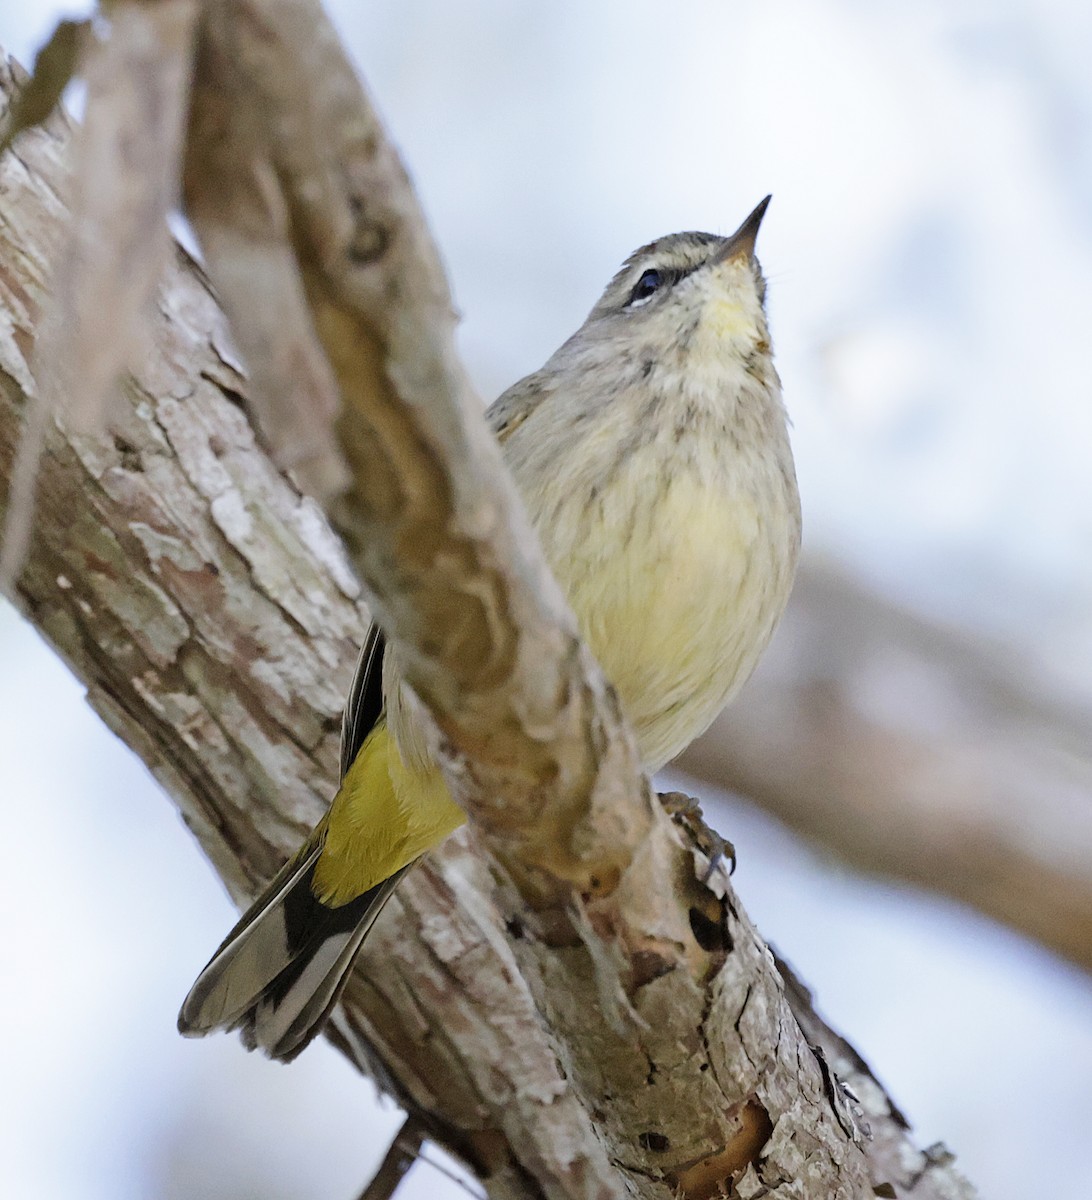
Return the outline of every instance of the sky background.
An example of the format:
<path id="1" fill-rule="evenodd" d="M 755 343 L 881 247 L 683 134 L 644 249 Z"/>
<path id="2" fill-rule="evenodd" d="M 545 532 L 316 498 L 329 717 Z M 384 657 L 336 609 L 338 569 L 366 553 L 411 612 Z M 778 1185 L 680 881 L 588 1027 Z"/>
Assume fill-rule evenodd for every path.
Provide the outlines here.
<path id="1" fill-rule="evenodd" d="M 1020 650 L 1054 687 L 1092 704 L 1092 375 L 1088 366 L 1092 315 L 1092 6 L 1076 0 L 899 4 L 884 0 L 503 3 L 499 0 L 341 0 L 330 7 L 405 155 L 446 260 L 463 320 L 460 343 L 485 400 L 539 364 L 578 325 L 623 257 L 651 237 L 682 228 L 730 232 L 767 191 L 775 196 L 760 237 L 774 341 L 794 428 L 808 554 L 838 560 L 895 599 Z M 155 782 L 84 706 L 80 688 L 10 608 L 0 605 L 0 750 L 11 852 L 0 882 L 7 984 L 0 993 L 0 1155 L 9 1194 L 36 1199 L 356 1197 L 400 1120 L 325 1044 L 317 1044 L 288 1070 L 244 1053 L 233 1037 L 186 1043 L 174 1034 L 175 1011 L 191 980 L 234 918 L 226 896 Z M 714 820 L 741 850 L 737 890 L 762 929 L 816 990 L 822 1011 L 853 1040 L 915 1124 L 921 1146 L 943 1138 L 991 1200 L 1022 1198 L 1028 1175 L 1048 1165 L 1053 1200 L 1087 1200 L 1087 1132 L 1092 1116 L 1092 981 L 1031 944 L 947 902 L 850 874 L 750 808 L 725 798 Z M 26 62 L 63 8 L 26 0 L 0 11 L 0 43 Z M 406 1200 L 466 1194 L 422 1163 L 406 1183 Z"/>

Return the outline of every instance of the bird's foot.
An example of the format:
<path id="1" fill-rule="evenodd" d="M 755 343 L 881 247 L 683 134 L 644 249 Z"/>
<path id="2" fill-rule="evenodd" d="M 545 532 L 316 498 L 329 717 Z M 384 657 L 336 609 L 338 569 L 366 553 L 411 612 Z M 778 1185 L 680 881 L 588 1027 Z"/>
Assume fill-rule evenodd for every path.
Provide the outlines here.
<path id="1" fill-rule="evenodd" d="M 704 819 L 700 805 L 696 799 L 681 792 L 659 793 L 661 804 L 670 817 L 691 833 L 699 849 L 708 858 L 708 864 L 701 882 L 707 885 L 721 861 L 728 863 L 728 875 L 734 874 L 737 859 L 734 845 L 708 826 Z"/>

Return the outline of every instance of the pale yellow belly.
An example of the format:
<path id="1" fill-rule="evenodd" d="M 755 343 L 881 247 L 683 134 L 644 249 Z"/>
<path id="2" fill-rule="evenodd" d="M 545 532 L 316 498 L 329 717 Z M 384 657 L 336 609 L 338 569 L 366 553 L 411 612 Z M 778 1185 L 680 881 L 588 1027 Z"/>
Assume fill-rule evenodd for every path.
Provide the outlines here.
<path id="1" fill-rule="evenodd" d="M 792 569 L 782 570 L 778 559 L 788 553 L 788 527 L 785 521 L 785 551 L 778 549 L 777 513 L 766 511 L 761 519 L 755 491 L 712 486 L 695 472 L 678 472 L 668 481 L 654 477 L 654 464 L 663 460 L 649 444 L 619 468 L 596 505 L 577 504 L 555 510 L 549 526 L 538 529 L 549 561 L 571 604 L 590 646 L 616 690 L 634 730 L 646 769 L 657 770 L 704 730 L 751 672 L 783 607 Z"/>
<path id="2" fill-rule="evenodd" d="M 693 474 L 678 472 L 669 484 L 648 477 L 656 456 L 649 447 L 648 458 L 638 452 L 612 475 L 612 484 L 589 506 L 586 489 L 552 509 L 552 520 L 538 522 L 545 552 L 590 646 L 615 688 L 636 735 L 644 766 L 652 772 L 672 758 L 709 724 L 752 668 L 780 612 L 792 570 L 776 571 L 779 538 L 763 527 L 753 489 L 742 493 L 709 486 Z M 316 892 L 325 903 L 339 905 L 370 888 L 436 845 L 464 820 L 428 755 L 417 725 L 388 697 L 400 753 L 390 744 L 384 721 L 368 738 L 335 799 L 326 829 L 326 844 L 315 873 Z"/>

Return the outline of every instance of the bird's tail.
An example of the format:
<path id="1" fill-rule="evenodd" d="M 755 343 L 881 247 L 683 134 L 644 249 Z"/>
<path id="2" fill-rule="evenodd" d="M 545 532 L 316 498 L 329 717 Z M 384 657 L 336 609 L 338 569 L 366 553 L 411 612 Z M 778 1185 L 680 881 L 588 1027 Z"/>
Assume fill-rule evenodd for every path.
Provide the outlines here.
<path id="1" fill-rule="evenodd" d="M 183 1004 L 177 1022 L 181 1034 L 198 1037 L 220 1029 L 239 1028 L 248 1049 L 261 1048 L 271 1057 L 290 1062 L 316 1036 L 340 996 L 359 948 L 375 920 L 409 866 L 339 907 L 324 905 L 312 892 L 312 879 L 324 840 L 322 826 L 296 856 L 288 862 L 244 915 L 198 977 Z"/>

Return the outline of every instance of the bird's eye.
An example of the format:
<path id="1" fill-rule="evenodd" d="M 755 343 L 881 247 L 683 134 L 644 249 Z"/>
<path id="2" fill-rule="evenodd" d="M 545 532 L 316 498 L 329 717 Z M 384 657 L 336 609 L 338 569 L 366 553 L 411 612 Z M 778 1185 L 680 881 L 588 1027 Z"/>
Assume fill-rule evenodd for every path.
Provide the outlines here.
<path id="1" fill-rule="evenodd" d="M 663 277 L 660 271 L 653 269 L 648 269 L 641 276 L 634 288 L 628 303 L 632 308 L 648 302 L 654 294 L 663 284 Z"/>

